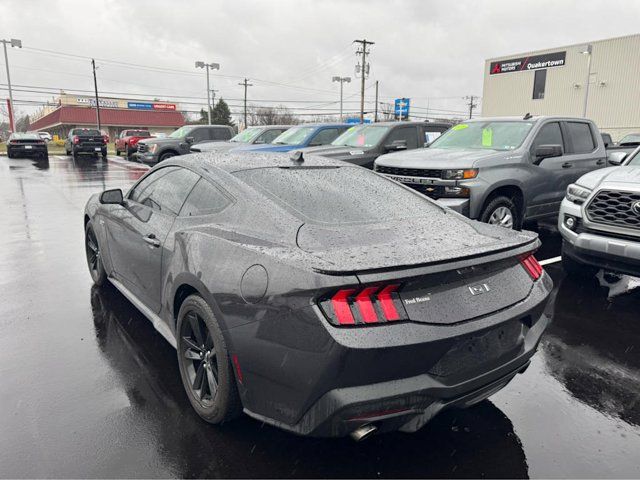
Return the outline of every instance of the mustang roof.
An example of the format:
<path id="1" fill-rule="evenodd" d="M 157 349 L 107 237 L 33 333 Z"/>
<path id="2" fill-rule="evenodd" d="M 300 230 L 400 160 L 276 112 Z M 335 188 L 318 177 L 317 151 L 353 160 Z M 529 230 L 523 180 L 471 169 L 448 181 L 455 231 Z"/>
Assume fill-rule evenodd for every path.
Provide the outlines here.
<path id="1" fill-rule="evenodd" d="M 294 152 L 278 153 L 254 153 L 248 154 L 244 152 L 204 152 L 195 154 L 191 154 L 172 158 L 170 163 L 181 164 L 186 166 L 201 167 L 212 166 L 228 172 L 233 172 L 258 168 L 271 167 L 336 167 L 353 166 L 353 165 L 342 161 L 329 159 L 318 155 L 309 154 L 304 156 L 304 162 L 295 162 L 290 158 Z"/>

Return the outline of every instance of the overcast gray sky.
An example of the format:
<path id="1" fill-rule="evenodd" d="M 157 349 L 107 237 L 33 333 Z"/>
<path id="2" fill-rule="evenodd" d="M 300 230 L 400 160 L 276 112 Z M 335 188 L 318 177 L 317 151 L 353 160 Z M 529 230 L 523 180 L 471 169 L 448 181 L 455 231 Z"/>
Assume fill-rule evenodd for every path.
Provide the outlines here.
<path id="1" fill-rule="evenodd" d="M 58 89 L 91 92 L 93 85 L 89 60 L 70 55 L 97 57 L 99 90 L 117 96 L 140 95 L 184 102 L 183 108 L 197 110 L 206 97 L 204 71 L 194 69 L 194 60 L 220 62 L 222 69 L 213 76 L 213 87 L 231 104 L 233 112 L 240 112 L 242 89 L 237 83 L 246 76 L 255 86 L 249 88 L 249 103 L 283 103 L 301 113 L 315 107 L 332 114 L 337 108 L 338 84 L 331 84 L 332 75 L 354 76 L 355 50 L 352 40 L 364 38 L 377 42 L 371 49 L 369 88 L 379 79 L 381 100 L 388 101 L 396 97 L 411 97 L 417 113 L 429 106 L 430 114 L 465 111 L 465 95 L 481 95 L 484 59 L 496 56 L 637 33 L 640 1 L 533 1 L 497 0 L 493 1 L 347 0 L 158 1 L 90 0 L 1 0 L 0 5 L 0 38 L 20 38 L 25 48 L 9 52 L 17 111 L 28 113 L 36 106 L 28 107 L 25 102 L 39 102 L 52 98 Z M 359 88 L 355 81 L 345 87 L 346 109 L 356 110 Z M 110 60 L 153 67 L 157 70 L 113 64 Z M 0 71 L 0 83 L 6 84 L 4 66 Z M 34 87 L 44 87 L 43 93 L 26 92 Z M 0 96 L 7 97 L 6 87 L 0 85 Z M 367 99 L 373 99 L 374 89 L 367 89 Z"/>

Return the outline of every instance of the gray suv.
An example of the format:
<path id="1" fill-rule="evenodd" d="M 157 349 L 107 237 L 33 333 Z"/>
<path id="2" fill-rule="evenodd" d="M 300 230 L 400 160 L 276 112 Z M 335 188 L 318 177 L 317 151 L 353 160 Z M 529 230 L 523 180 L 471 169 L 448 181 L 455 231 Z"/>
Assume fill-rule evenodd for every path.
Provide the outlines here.
<path id="1" fill-rule="evenodd" d="M 606 166 L 607 162 L 605 148 L 600 133 L 592 121 L 580 118 L 556 117 L 502 117 L 477 119 L 456 125 L 433 142 L 428 148 L 383 155 L 374 162 L 376 171 L 404 184 L 473 219 L 510 228 L 520 229 L 524 221 L 556 216 L 567 187 L 585 173 Z"/>
<path id="2" fill-rule="evenodd" d="M 164 138 L 149 138 L 138 142 L 138 150 L 134 156 L 138 160 L 147 164 L 154 164 L 174 156 L 188 154 L 192 145 L 203 143 L 228 141 L 233 137 L 234 133 L 233 129 L 229 126 L 217 125 L 188 125 L 180 128 Z"/>

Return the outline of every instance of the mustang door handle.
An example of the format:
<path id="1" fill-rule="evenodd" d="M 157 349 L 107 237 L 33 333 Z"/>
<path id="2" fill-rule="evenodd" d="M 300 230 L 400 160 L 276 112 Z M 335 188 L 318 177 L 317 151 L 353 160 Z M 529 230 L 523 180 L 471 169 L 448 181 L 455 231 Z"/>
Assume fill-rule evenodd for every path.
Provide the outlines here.
<path id="1" fill-rule="evenodd" d="M 148 234 L 150 235 L 143 236 L 143 240 L 150 245 L 154 247 L 159 247 L 160 245 L 160 241 L 156 238 L 154 234 Z"/>
<path id="2" fill-rule="evenodd" d="M 569 162 L 566 162 L 562 164 L 562 168 L 569 168 L 573 167 L 573 164 Z"/>

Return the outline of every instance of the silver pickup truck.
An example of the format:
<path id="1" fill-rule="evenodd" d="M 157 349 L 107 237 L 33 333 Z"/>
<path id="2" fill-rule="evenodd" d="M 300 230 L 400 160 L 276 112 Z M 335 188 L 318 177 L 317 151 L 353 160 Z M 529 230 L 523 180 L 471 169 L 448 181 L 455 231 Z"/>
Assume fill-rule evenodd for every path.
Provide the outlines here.
<path id="1" fill-rule="evenodd" d="M 558 222 L 558 227 L 563 239 L 562 254 L 563 267 L 568 274 L 575 277 L 592 277 L 600 268 L 618 273 L 640 276 L 640 146 L 624 160 L 623 166 L 606 168 L 586 174 L 568 187 L 565 199 L 562 202 Z"/>
<path id="2" fill-rule="evenodd" d="M 375 161 L 374 170 L 406 185 L 471 218 L 506 227 L 519 229 L 524 221 L 557 216 L 561 202 L 568 186 L 586 173 L 607 166 L 606 152 L 601 135 L 593 122 L 581 118 L 555 117 L 527 115 L 523 117 L 510 117 L 475 119 L 454 126 L 426 148 L 383 155 Z"/>

